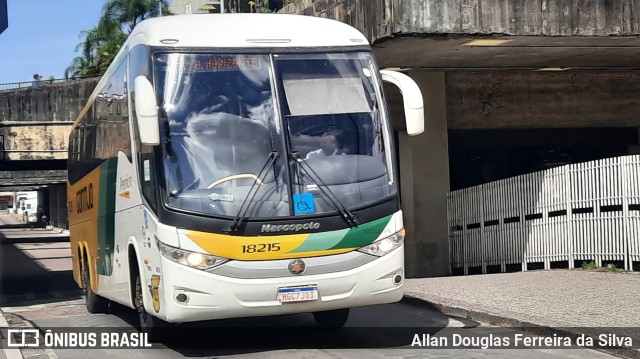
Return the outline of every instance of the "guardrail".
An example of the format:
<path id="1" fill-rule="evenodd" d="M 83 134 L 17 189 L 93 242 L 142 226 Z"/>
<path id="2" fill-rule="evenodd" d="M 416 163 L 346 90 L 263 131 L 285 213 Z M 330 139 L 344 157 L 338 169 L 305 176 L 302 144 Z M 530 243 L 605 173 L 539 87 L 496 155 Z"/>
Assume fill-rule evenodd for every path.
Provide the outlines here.
<path id="1" fill-rule="evenodd" d="M 448 193 L 448 205 L 450 270 L 452 274 L 486 273 L 535 268 L 575 267 L 578 262 L 595 262 L 598 267 L 612 262 L 623 264 L 626 270 L 639 270 L 640 262 L 640 156 L 633 155 L 569 165 L 489 183 Z"/>
<path id="2" fill-rule="evenodd" d="M 22 82 L 8 83 L 0 84 L 0 90 L 7 90 L 25 88 L 30 87 L 45 86 L 49 84 L 59 83 L 68 81 L 64 79 L 55 79 L 53 80 L 44 80 L 36 81 Z"/>
<path id="3" fill-rule="evenodd" d="M 96 77 L 100 76 L 87 76 L 85 77 L 80 77 L 65 79 L 54 79 L 35 81 L 36 80 L 23 82 L 5 83 L 0 83 L 0 91 L 5 90 L 10 90 L 23 88 L 43 86 L 71 81 L 89 78 Z"/>

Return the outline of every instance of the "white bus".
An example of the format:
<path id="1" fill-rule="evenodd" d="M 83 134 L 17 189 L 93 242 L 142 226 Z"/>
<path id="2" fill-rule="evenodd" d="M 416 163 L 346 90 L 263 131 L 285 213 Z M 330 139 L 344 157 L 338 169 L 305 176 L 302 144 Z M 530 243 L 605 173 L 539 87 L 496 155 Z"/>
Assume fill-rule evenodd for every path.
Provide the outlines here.
<path id="1" fill-rule="evenodd" d="M 70 134 L 68 165 L 68 200 L 74 279 L 85 290 L 87 310 L 92 313 L 106 311 L 110 300 L 138 310 L 142 330 L 152 333 L 160 324 L 309 312 L 320 326 L 342 327 L 348 318 L 349 308 L 398 301 L 403 297 L 404 273 L 404 230 L 399 200 L 397 167 L 391 123 L 383 92 L 382 79 L 393 83 L 402 89 L 408 134 L 423 132 L 422 96 L 415 82 L 399 72 L 379 71 L 365 36 L 344 23 L 313 17 L 271 14 L 204 14 L 171 16 L 145 20 L 136 26 L 77 118 Z"/>

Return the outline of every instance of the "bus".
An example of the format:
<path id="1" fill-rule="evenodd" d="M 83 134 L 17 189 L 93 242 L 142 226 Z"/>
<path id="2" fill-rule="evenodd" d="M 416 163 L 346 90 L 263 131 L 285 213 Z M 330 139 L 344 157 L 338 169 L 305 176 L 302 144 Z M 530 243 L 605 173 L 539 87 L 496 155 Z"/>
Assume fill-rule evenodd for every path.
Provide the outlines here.
<path id="1" fill-rule="evenodd" d="M 383 90 L 384 80 L 400 88 L 408 133 L 414 136 L 424 131 L 422 95 L 415 81 L 399 71 L 379 70 L 367 40 L 358 30 L 337 21 L 305 16 L 277 14 L 197 14 L 160 17 L 142 21 L 133 30 L 75 120 L 70 133 L 68 160 L 68 205 L 74 280 L 84 290 L 87 310 L 91 313 L 107 312 L 111 301 L 138 310 L 141 331 L 152 333 L 168 323 L 177 323 L 310 312 L 320 327 L 341 327 L 348 320 L 349 308 L 395 302 L 402 298 L 404 286 L 404 228 L 399 198 L 398 169 L 391 121 Z"/>

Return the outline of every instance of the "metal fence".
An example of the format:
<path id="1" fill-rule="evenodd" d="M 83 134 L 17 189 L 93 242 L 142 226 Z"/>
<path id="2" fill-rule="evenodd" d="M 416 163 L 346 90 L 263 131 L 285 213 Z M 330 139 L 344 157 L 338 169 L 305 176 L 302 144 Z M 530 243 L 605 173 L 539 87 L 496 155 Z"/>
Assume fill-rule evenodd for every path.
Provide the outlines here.
<path id="1" fill-rule="evenodd" d="M 30 87 L 44 86 L 56 83 L 64 82 L 67 80 L 61 79 L 57 79 L 53 80 L 44 80 L 36 81 L 22 82 L 8 83 L 4 83 L 0 84 L 0 90 L 9 90 L 25 88 Z"/>
<path id="2" fill-rule="evenodd" d="M 624 263 L 625 270 L 633 270 L 640 260 L 640 156 L 633 155 L 569 165 L 489 183 L 448 193 L 448 206 L 450 269 L 452 273 L 489 272 L 504 272 L 508 269 L 526 270 L 530 267 L 549 269 L 555 266 L 573 268 L 578 262 L 593 261 L 600 267 L 606 262 Z"/>
<path id="3" fill-rule="evenodd" d="M 98 76 L 88 76 L 84 77 L 78 77 L 66 79 L 51 79 L 35 81 L 36 80 L 23 82 L 5 83 L 0 83 L 0 91 L 5 90 L 11 90 L 32 87 L 47 86 L 52 84 L 56 84 L 71 81 L 94 77 L 100 77 Z"/>

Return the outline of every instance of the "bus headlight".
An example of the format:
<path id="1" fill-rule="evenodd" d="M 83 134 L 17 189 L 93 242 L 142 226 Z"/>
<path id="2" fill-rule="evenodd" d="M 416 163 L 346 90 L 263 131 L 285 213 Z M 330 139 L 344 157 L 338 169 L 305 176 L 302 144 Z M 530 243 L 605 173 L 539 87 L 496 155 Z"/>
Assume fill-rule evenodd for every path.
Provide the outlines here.
<path id="1" fill-rule="evenodd" d="M 377 256 L 383 256 L 389 253 L 402 245 L 405 234 L 404 228 L 392 235 L 381 239 L 376 241 L 371 244 L 366 246 L 359 249 L 359 251 L 369 254 Z"/>
<path id="2" fill-rule="evenodd" d="M 227 259 L 218 257 L 200 253 L 179 249 L 162 243 L 158 240 L 155 241 L 162 255 L 166 258 L 174 262 L 194 268 L 202 270 L 206 270 L 222 264 L 229 260 Z"/>

